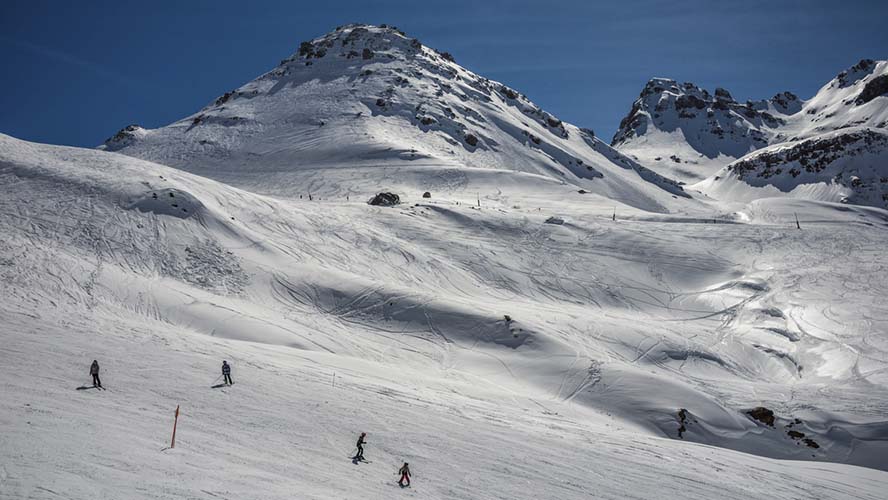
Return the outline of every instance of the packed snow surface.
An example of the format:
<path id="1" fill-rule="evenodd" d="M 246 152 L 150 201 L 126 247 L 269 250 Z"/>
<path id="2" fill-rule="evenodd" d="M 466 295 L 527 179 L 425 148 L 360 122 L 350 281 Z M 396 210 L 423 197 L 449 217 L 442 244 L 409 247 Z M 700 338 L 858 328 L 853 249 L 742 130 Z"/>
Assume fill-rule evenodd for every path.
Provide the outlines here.
<path id="1" fill-rule="evenodd" d="M 348 26 L 302 45 L 297 56 L 191 117 L 158 130 L 126 127 L 101 148 L 123 153 L 34 144 L 0 134 L 0 362 L 4 366 L 0 403 L 0 498 L 449 498 L 738 498 L 884 498 L 888 487 L 888 314 L 887 211 L 771 188 L 770 196 L 685 190 L 586 133 L 539 110 L 515 91 L 472 74 L 390 27 Z M 398 195 L 400 204 L 372 207 L 367 201 L 384 189 Z M 400 490 L 395 473 L 405 460 L 413 471 L 413 486 Z M 97 358 L 106 391 L 89 385 L 89 363 Z M 357 435 L 367 432 L 366 462 L 352 462 Z M 234 386 L 220 385 L 222 359 L 231 363 Z M 175 448 L 169 449 L 175 407 L 181 407 Z M 368 69 L 368 90 L 354 86 Z M 485 97 L 462 102 L 472 89 Z"/>

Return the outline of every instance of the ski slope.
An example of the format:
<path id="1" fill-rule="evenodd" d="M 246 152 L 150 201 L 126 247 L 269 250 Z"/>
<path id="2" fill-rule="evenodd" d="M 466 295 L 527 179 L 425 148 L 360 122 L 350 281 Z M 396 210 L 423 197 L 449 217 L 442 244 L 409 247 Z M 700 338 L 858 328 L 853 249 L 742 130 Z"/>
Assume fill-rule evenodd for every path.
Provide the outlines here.
<path id="1" fill-rule="evenodd" d="M 888 306 L 886 302 L 888 213 L 881 205 L 886 97 L 878 94 L 887 63 L 865 61 L 843 73 L 807 102 L 780 95 L 746 109 L 722 90 L 713 98 L 695 87 L 655 78 L 648 95 L 688 111 L 719 100 L 725 143 L 687 136 L 704 117 L 681 117 L 615 148 L 537 106 L 518 91 L 462 68 L 452 58 L 389 26 L 347 25 L 309 41 L 269 72 L 220 97 L 196 113 L 158 130 L 129 125 L 95 150 L 35 144 L 0 134 L 0 360 L 8 375 L 1 382 L 0 499 L 89 498 L 654 498 L 667 493 L 687 498 L 884 498 L 888 487 Z M 628 147 L 634 144 L 654 156 L 664 147 L 682 157 L 667 169 Z M 372 207 L 366 201 L 383 190 L 400 195 L 401 205 Z M 91 360 L 100 361 L 105 392 L 87 386 Z M 415 477 L 411 489 L 398 489 L 396 471 L 407 460 Z M 351 462 L 359 433 L 368 432 L 367 463 Z M 219 386 L 221 360 L 232 364 L 234 387 Z M 176 448 L 167 450 L 175 407 L 181 406 Z"/>
<path id="2" fill-rule="evenodd" d="M 33 144 L 0 135 L 0 286 L 0 351 L 8 376 L 2 382 L 0 447 L 8 458 L 0 469 L 1 498 L 357 498 L 650 498 L 668 492 L 690 498 L 883 498 L 885 489 L 887 351 L 884 249 L 888 215 L 884 210 L 781 198 L 754 201 L 730 212 L 703 198 L 669 214 L 640 210 L 541 176 L 483 169 L 468 183 L 442 186 L 427 200 L 420 191 L 401 191 L 403 205 L 387 208 L 366 205 L 373 191 L 313 200 L 258 194 L 166 166 L 109 152 Z M 85 388 L 91 359 L 99 359 L 107 392 Z M 759 405 L 775 411 L 774 428 L 748 418 L 745 412 Z M 215 388 L 222 358 L 232 363 L 235 386 Z M 361 431 L 368 433 L 367 464 L 349 460 Z M 415 485 L 401 491 L 395 473 L 403 461 L 410 462 Z M 176 449 L 167 450 L 175 405 L 182 405 Z M 378 185 L 400 182 L 389 169 L 374 170 Z M 819 444 L 816 450 L 787 435 L 794 428 Z M 479 191 L 483 179 L 502 179 L 501 189 Z M 679 409 L 689 416 L 679 440 Z M 792 213 L 800 213 L 804 230 L 795 230 Z"/>

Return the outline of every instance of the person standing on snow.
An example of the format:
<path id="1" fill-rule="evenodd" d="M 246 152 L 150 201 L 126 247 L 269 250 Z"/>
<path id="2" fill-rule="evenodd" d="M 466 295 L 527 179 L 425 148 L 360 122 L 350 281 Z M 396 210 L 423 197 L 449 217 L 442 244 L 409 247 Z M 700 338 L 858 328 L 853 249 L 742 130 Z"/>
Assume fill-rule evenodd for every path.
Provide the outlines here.
<path id="1" fill-rule="evenodd" d="M 355 457 L 359 460 L 364 460 L 363 453 L 364 452 L 363 445 L 365 444 L 365 440 L 366 433 L 362 432 L 356 444 L 357 448 L 357 453 Z"/>
<path id="2" fill-rule="evenodd" d="M 97 360 L 94 360 L 91 365 L 90 369 L 90 373 L 92 377 L 93 381 L 93 387 L 103 388 L 99 377 L 99 371 L 100 369 Z"/>
<path id="3" fill-rule="evenodd" d="M 409 464 L 405 461 L 403 465 L 398 471 L 401 476 L 398 482 L 399 486 L 403 487 L 407 486 L 408 488 L 410 485 L 410 475 Z M 406 480 L 406 485 L 402 483 Z"/>
<path id="4" fill-rule="evenodd" d="M 223 360 L 222 367 L 222 373 L 224 377 L 224 382 L 228 385 L 234 385 L 230 375 L 231 371 L 230 365 L 226 364 L 228 362 Z"/>

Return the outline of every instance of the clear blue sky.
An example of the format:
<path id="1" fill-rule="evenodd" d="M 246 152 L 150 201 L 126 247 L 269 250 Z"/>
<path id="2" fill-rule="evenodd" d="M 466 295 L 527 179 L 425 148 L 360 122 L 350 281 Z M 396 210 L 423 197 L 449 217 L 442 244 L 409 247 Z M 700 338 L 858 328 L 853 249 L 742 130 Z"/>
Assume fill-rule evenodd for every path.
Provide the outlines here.
<path id="1" fill-rule="evenodd" d="M 194 112 L 219 95 L 258 76 L 295 51 L 299 43 L 350 22 L 391 23 L 432 47 L 451 52 L 461 65 L 520 90 L 545 109 L 574 124 L 591 128 L 608 140 L 647 80 L 655 75 L 693 82 L 706 88 L 727 87 L 738 100 L 767 97 L 787 89 L 807 98 L 838 72 L 864 58 L 888 59 L 888 1 L 758 1 L 592 1 L 365 1 L 356 0 L 268 2 L 264 1 L 172 1 L 130 2 L 7 0 L 0 5 L 0 132 L 33 141 L 92 147 L 131 122 L 156 128 Z"/>

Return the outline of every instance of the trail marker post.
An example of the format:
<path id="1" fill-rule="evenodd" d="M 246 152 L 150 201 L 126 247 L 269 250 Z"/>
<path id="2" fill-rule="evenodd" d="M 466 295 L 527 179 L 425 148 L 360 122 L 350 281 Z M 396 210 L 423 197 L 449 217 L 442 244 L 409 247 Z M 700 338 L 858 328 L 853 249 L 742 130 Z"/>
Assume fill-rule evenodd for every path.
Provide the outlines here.
<path id="1" fill-rule="evenodd" d="M 175 444 L 176 432 L 177 424 L 179 413 L 179 405 L 177 405 L 177 410 L 176 408 L 174 423 L 170 448 L 174 448 Z"/>

